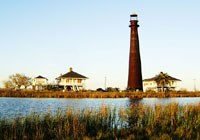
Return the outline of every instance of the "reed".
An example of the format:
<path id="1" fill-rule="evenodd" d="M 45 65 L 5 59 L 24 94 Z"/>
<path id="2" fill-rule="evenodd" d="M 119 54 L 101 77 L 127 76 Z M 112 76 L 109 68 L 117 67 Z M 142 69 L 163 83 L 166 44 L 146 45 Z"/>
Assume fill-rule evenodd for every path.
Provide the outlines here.
<path id="1" fill-rule="evenodd" d="M 30 140 L 46 140 L 53 139 L 57 140 L 72 139 L 129 139 L 164 139 L 168 140 L 172 139 L 176 140 L 189 139 L 187 140 L 193 139 L 195 140 L 200 139 L 200 103 L 193 105 L 181 106 L 177 104 L 159 105 L 152 106 L 133 104 L 127 109 L 120 108 L 117 115 L 116 109 L 112 109 L 109 107 L 102 105 L 98 110 L 94 110 L 87 108 L 83 110 L 77 110 L 75 111 L 71 108 L 67 108 L 65 113 L 58 109 L 57 114 L 51 115 L 48 113 L 40 117 L 37 113 L 32 113 L 32 114 L 23 118 L 17 118 L 13 120 L 9 120 L 3 119 L 0 120 L 0 139 L 3 140 L 11 139 Z"/>
<path id="2" fill-rule="evenodd" d="M 72 91 L 68 92 L 56 91 L 43 91 L 25 90 L 14 90 L 0 89 L 0 97 L 14 97 L 27 98 L 25 97 L 32 98 L 135 98 L 139 99 L 142 98 L 158 98 L 177 97 L 200 97 L 200 92 L 166 92 L 168 93 L 160 92 L 118 92 L 105 92 L 87 91 L 74 92 Z"/>

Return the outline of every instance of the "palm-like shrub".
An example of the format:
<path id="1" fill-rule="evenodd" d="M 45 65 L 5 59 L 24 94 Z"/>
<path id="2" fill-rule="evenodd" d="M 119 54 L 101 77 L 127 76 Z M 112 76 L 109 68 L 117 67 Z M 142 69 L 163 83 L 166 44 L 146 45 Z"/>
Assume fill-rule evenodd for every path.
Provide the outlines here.
<path id="1" fill-rule="evenodd" d="M 155 81 L 156 81 L 158 88 L 160 86 L 161 87 L 161 91 L 164 92 L 164 87 L 168 85 L 167 84 L 171 83 L 170 82 L 170 76 L 166 73 L 160 72 L 159 74 L 155 76 Z"/>

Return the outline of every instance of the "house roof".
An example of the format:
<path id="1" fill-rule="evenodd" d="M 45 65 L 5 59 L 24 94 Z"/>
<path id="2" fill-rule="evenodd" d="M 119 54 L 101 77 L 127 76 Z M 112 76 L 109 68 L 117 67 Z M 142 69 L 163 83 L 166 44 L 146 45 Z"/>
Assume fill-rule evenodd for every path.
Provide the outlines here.
<path id="1" fill-rule="evenodd" d="M 66 78 L 79 78 L 86 79 L 88 78 L 80 74 L 73 71 L 72 72 L 72 68 L 69 69 L 71 70 L 67 73 L 62 75 L 55 79 Z"/>
<path id="2" fill-rule="evenodd" d="M 151 77 L 153 78 L 144 79 L 143 81 L 155 81 L 156 77 Z M 169 80 L 180 81 L 182 80 L 175 78 L 171 76 L 169 76 Z"/>
<path id="3" fill-rule="evenodd" d="M 34 78 L 46 79 L 49 80 L 47 78 L 40 75 Z"/>

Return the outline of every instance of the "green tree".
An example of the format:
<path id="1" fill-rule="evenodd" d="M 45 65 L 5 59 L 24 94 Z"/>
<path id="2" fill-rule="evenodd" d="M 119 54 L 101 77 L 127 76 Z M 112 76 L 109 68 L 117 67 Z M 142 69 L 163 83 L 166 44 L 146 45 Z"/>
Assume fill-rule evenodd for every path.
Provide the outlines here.
<path id="1" fill-rule="evenodd" d="M 116 87 L 116 88 L 111 87 L 107 87 L 106 91 L 111 92 L 119 92 L 120 90 L 120 89 Z"/>
<path id="2" fill-rule="evenodd" d="M 158 88 L 160 86 L 161 87 L 161 91 L 164 92 L 164 87 L 171 82 L 168 80 L 170 80 L 170 76 L 166 73 L 160 72 L 159 74 L 155 76 L 155 80 L 157 84 Z"/>
<path id="3" fill-rule="evenodd" d="M 11 82 L 13 81 L 7 80 L 9 81 L 4 81 L 3 84 L 5 88 L 10 89 L 14 89 L 15 87 L 15 85 Z"/>
<path id="4" fill-rule="evenodd" d="M 101 92 L 105 92 L 105 90 L 101 88 L 97 88 L 96 91 Z"/>
<path id="5" fill-rule="evenodd" d="M 17 74 L 10 75 L 8 80 L 4 82 L 4 86 L 5 88 L 9 88 L 14 87 L 15 89 L 19 89 L 22 87 L 20 86 L 24 86 L 25 88 L 25 89 L 29 86 L 31 85 L 31 78 L 28 77 L 23 74 L 21 74 L 17 73 Z"/>

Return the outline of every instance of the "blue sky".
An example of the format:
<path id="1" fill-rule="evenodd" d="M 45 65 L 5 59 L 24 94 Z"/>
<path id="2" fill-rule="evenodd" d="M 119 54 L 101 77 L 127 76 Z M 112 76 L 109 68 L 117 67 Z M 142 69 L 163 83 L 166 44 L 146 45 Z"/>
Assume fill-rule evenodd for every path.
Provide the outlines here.
<path id="1" fill-rule="evenodd" d="M 2 1 L 0 3 L 0 80 L 1 82 L 0 87 L 2 87 L 2 81 L 7 79 L 9 75 L 17 73 L 22 73 L 33 78 L 39 75 L 45 76 L 51 82 L 62 73 L 68 72 L 69 67 L 73 67 L 73 70 L 90 78 L 87 81 L 87 88 L 94 89 L 100 87 L 104 88 L 104 80 L 107 76 L 107 86 L 126 88 L 127 84 L 129 51 L 130 44 L 129 15 L 134 11 L 138 14 L 139 24 L 139 33 L 143 78 L 150 78 L 162 71 L 182 80 L 181 87 L 193 90 L 194 84 L 193 79 L 196 79 L 196 86 L 200 90 L 200 65 L 198 64 L 200 49 L 200 7 L 199 9 L 200 2 L 196 0 L 189 1 L 185 0 L 175 2 L 174 0 L 162 1 L 154 0 L 150 1 L 128 0 L 124 1 L 118 0 L 77 0 L 73 1 L 67 0 L 8 0 Z"/>

